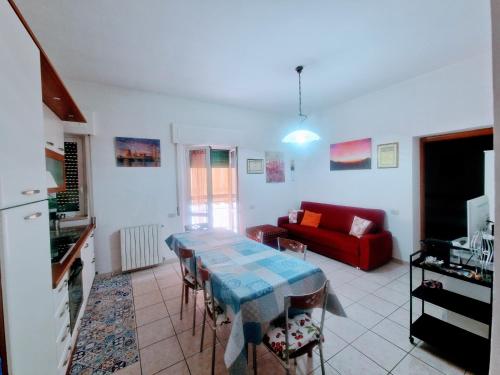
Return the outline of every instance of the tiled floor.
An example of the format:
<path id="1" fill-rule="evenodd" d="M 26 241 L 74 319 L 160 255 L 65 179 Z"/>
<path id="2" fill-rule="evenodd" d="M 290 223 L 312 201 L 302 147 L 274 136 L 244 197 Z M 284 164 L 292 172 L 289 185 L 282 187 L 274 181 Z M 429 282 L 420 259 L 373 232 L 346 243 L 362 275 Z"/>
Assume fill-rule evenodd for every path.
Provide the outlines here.
<path id="1" fill-rule="evenodd" d="M 465 374 L 465 370 L 450 363 L 433 352 L 423 343 L 410 344 L 408 337 L 409 313 L 409 283 L 408 266 L 392 262 L 374 271 L 368 273 L 310 252 L 307 260 L 317 264 L 324 270 L 347 313 L 347 319 L 328 314 L 325 323 L 325 353 L 327 374 L 360 375 L 383 374 L 404 375 Z M 178 263 L 132 273 L 132 279 L 140 357 L 139 362 L 117 372 L 116 375 L 132 375 L 209 374 L 211 360 L 210 331 L 206 338 L 204 351 L 200 353 L 199 348 L 203 305 L 198 301 L 196 336 L 191 335 L 192 320 L 194 305 L 191 297 L 184 319 L 180 321 L 180 280 Z M 285 374 L 284 370 L 266 349 L 261 346 L 257 350 L 259 374 Z M 305 356 L 299 360 L 293 372 L 297 374 L 321 374 L 319 356 L 316 351 L 311 359 Z M 224 347 L 229 333 L 229 327 L 218 333 L 216 352 L 216 374 L 226 374 L 223 358 Z M 440 314 L 437 307 L 433 313 Z"/>

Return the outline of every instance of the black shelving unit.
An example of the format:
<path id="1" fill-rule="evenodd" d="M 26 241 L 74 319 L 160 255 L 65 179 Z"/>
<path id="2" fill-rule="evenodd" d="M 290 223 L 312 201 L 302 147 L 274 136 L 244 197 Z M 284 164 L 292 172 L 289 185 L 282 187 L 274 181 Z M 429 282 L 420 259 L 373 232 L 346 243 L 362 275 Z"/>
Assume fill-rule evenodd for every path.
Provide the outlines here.
<path id="1" fill-rule="evenodd" d="M 438 349 L 453 362 L 478 374 L 488 374 L 492 315 L 492 285 L 493 275 L 492 271 L 486 271 L 486 277 L 482 280 L 472 279 L 454 272 L 455 268 L 447 266 L 441 267 L 431 266 L 424 263 L 425 258 L 429 255 L 435 256 L 435 253 L 429 254 L 424 249 L 413 253 L 410 257 L 410 340 L 413 344 L 415 337 Z M 422 280 L 426 280 L 424 272 L 429 271 L 465 282 L 483 286 L 490 289 L 490 303 L 485 302 L 444 289 L 432 289 L 419 285 L 414 290 L 413 277 L 414 268 L 420 269 L 422 276 Z M 426 313 L 426 302 L 485 324 L 489 326 L 488 338 L 483 337 L 430 315 Z M 421 300 L 421 316 L 413 322 L 413 297 Z M 476 268 L 465 265 L 459 265 L 465 270 L 473 270 Z M 449 255 L 444 259 L 449 259 Z"/>

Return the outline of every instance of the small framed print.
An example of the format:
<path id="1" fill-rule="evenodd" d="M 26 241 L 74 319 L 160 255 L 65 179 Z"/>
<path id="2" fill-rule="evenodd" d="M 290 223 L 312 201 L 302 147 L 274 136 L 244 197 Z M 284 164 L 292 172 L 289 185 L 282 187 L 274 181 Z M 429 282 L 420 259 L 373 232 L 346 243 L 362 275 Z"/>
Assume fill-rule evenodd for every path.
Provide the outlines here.
<path id="1" fill-rule="evenodd" d="M 378 168 L 398 168 L 398 160 L 399 156 L 398 143 L 390 143 L 388 144 L 382 144 L 377 146 L 377 150 Z"/>
<path id="2" fill-rule="evenodd" d="M 247 174 L 263 174 L 264 172 L 264 160 L 262 159 L 247 159 Z"/>

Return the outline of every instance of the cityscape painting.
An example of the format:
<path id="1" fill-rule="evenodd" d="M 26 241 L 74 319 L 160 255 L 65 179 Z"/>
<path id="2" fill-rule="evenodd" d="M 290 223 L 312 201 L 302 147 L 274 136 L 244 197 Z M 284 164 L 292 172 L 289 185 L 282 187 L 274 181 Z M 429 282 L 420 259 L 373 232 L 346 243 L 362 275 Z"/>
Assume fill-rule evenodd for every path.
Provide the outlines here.
<path id="1" fill-rule="evenodd" d="M 372 141 L 370 137 L 365 139 L 357 140 L 334 144 L 331 144 L 330 149 L 330 170 L 348 170 L 371 169 L 372 145 Z"/>
<path id="2" fill-rule="evenodd" d="M 161 163 L 160 150 L 160 139 L 154 139 L 130 138 L 122 137 L 115 137 L 115 148 L 116 162 L 118 167 L 160 167 Z"/>

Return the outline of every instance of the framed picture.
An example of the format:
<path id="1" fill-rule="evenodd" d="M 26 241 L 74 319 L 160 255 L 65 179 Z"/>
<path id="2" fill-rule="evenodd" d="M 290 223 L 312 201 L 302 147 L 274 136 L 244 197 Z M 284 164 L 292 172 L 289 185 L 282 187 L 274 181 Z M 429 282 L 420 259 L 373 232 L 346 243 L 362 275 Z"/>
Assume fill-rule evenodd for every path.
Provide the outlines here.
<path id="1" fill-rule="evenodd" d="M 398 168 L 398 143 L 390 143 L 388 144 L 382 144 L 377 146 L 377 152 L 378 168 Z"/>
<path id="2" fill-rule="evenodd" d="M 372 142 L 371 138 L 363 139 L 339 143 L 330 145 L 330 171 L 339 170 L 352 170 L 371 169 L 372 147 Z"/>
<path id="3" fill-rule="evenodd" d="M 247 174 L 263 174 L 264 172 L 264 160 L 262 159 L 247 159 Z"/>
<path id="4" fill-rule="evenodd" d="M 115 137 L 115 149 L 116 165 L 119 167 L 160 167 L 161 163 L 160 143 L 160 139 L 147 139 L 137 138 Z"/>
<path id="5" fill-rule="evenodd" d="M 285 182 L 285 169 L 284 154 L 281 152 L 265 152 L 266 183 L 281 183 Z"/>

